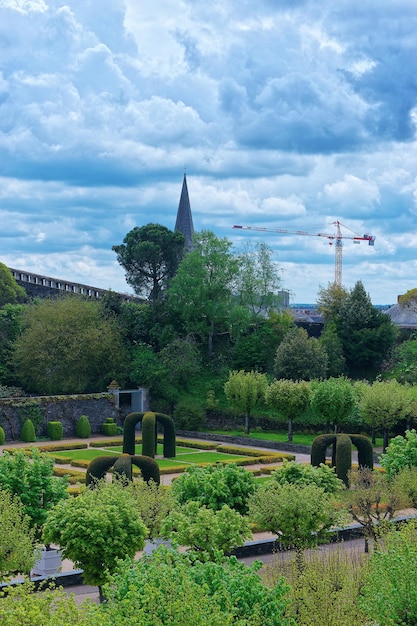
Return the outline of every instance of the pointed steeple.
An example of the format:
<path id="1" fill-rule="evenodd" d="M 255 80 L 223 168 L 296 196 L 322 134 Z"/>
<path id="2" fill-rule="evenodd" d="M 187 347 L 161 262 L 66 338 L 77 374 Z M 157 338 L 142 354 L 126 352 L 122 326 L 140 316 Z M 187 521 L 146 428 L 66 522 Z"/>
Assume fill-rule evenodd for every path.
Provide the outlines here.
<path id="1" fill-rule="evenodd" d="M 192 248 L 192 242 L 194 231 L 193 223 L 186 179 L 186 172 L 184 172 L 183 184 L 179 203 L 175 227 L 175 231 L 179 231 L 184 235 L 185 241 L 185 249 L 189 252 Z"/>

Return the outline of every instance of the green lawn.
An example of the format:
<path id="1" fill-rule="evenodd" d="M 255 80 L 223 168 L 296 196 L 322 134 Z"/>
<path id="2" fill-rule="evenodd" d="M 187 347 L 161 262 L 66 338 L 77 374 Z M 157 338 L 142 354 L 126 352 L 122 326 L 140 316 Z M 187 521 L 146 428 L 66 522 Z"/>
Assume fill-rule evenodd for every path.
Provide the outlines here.
<path id="1" fill-rule="evenodd" d="M 108 451 L 104 452 L 102 449 L 88 448 L 90 449 L 73 450 L 55 451 L 51 454 L 55 457 L 59 457 L 70 458 L 73 460 L 92 460 L 95 458 L 104 454 L 108 455 L 112 455 L 119 456 L 119 453 Z"/>
<path id="2" fill-rule="evenodd" d="M 287 432 L 257 432 L 253 431 L 249 435 L 245 435 L 242 431 L 237 429 L 233 430 L 220 430 L 211 430 L 206 432 L 218 434 L 243 437 L 248 438 L 271 441 L 272 442 L 280 442 L 287 443 Z M 311 446 L 313 441 L 318 434 L 302 434 L 294 433 L 293 438 L 293 443 L 295 444 Z M 382 446 L 382 438 L 377 438 L 375 446 Z"/>

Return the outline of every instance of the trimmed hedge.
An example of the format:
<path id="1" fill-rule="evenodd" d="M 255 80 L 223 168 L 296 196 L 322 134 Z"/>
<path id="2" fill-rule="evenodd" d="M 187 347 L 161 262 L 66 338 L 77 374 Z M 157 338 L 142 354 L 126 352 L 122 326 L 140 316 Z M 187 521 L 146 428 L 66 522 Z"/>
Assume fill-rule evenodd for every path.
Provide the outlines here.
<path id="1" fill-rule="evenodd" d="M 47 423 L 47 435 L 50 439 L 55 440 L 62 440 L 63 434 L 63 426 L 61 422 L 59 421 L 51 421 Z"/>
<path id="2" fill-rule="evenodd" d="M 0 426 L 0 445 L 4 445 L 5 441 L 5 432 L 3 428 L 3 427 Z"/>
<path id="3" fill-rule="evenodd" d="M 144 413 L 138 412 L 134 412 L 127 415 L 124 421 L 123 430 L 123 453 L 134 455 L 135 453 L 135 441 L 136 433 L 135 428 L 137 423 L 143 420 Z"/>
<path id="4" fill-rule="evenodd" d="M 35 430 L 33 423 L 30 419 L 27 419 L 23 424 L 20 436 L 21 441 L 29 443 L 30 442 L 34 442 L 36 441 L 36 437 Z"/>
<path id="5" fill-rule="evenodd" d="M 162 424 L 164 429 L 163 446 L 163 454 L 164 458 L 175 458 L 176 454 L 176 438 L 175 425 L 173 419 L 168 415 L 161 413 L 156 413 L 156 417 L 157 423 Z"/>
<path id="6" fill-rule="evenodd" d="M 147 457 L 154 458 L 155 454 L 157 441 L 155 429 L 156 429 L 156 414 L 153 412 L 147 412 L 143 415 L 142 424 L 142 455 Z"/>
<path id="7" fill-rule="evenodd" d="M 160 470 L 158 465 L 156 461 L 152 458 L 141 455 L 131 455 L 132 463 L 141 470 L 142 476 L 144 481 L 148 482 L 152 480 L 159 485 L 160 483 Z"/>
<path id="8" fill-rule="evenodd" d="M 349 471 L 351 470 L 352 462 L 352 442 L 350 436 L 342 434 L 336 437 L 336 474 L 339 479 L 342 480 L 347 487 L 349 486 Z"/>
<path id="9" fill-rule="evenodd" d="M 102 431 L 104 435 L 111 436 L 115 436 L 117 433 L 117 425 L 114 420 L 114 419 L 110 417 L 106 419 L 105 423 L 102 424 Z"/>
<path id="10" fill-rule="evenodd" d="M 373 448 L 369 439 L 363 435 L 349 434 L 327 434 L 316 437 L 312 443 L 311 452 L 311 464 L 317 467 L 322 463 L 326 463 L 326 451 L 329 446 L 333 445 L 332 463 L 335 467 L 337 476 L 348 486 L 348 474 L 352 466 L 352 444 L 356 446 L 358 451 L 358 465 L 361 467 L 368 467 L 373 470 Z"/>
<path id="11" fill-rule="evenodd" d="M 199 442 L 181 439 L 175 439 L 178 446 L 193 448 L 204 450 L 216 450 L 219 444 L 216 443 L 199 441 Z M 158 443 L 160 440 L 158 437 Z"/>
<path id="12" fill-rule="evenodd" d="M 112 455 L 105 455 L 94 458 L 89 464 L 87 468 L 86 477 L 85 481 L 87 486 L 95 483 L 95 481 L 103 479 L 105 475 L 110 469 L 114 465 L 116 458 Z"/>
<path id="13" fill-rule="evenodd" d="M 76 429 L 76 433 L 77 437 L 84 438 L 89 438 L 91 433 L 91 426 L 87 416 L 85 415 L 81 415 L 77 422 Z"/>
<path id="14" fill-rule="evenodd" d="M 113 475 L 118 479 L 123 481 L 123 483 L 129 483 L 132 479 L 132 456 L 130 455 L 124 454 L 118 457 L 113 466 Z"/>

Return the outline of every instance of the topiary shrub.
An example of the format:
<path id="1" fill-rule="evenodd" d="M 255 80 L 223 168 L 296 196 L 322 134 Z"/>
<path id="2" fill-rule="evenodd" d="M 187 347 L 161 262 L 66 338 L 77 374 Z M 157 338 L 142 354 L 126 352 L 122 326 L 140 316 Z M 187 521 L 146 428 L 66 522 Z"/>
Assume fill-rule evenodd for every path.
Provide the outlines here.
<path id="1" fill-rule="evenodd" d="M 86 474 L 86 485 L 88 486 L 104 478 L 105 475 L 114 464 L 117 458 L 113 455 L 104 455 L 95 458 L 89 463 Z"/>
<path id="2" fill-rule="evenodd" d="M 90 423 L 87 416 L 83 415 L 81 415 L 77 422 L 76 431 L 76 432 L 77 437 L 83 438 L 87 438 L 89 437 L 91 432 L 91 428 Z"/>
<path id="3" fill-rule="evenodd" d="M 326 460 L 326 454 L 327 448 L 334 444 L 335 440 L 335 434 L 324 434 L 316 437 L 313 441 L 311 448 L 311 465 L 318 467 L 321 464 L 325 464 Z"/>
<path id="4" fill-rule="evenodd" d="M 140 455 L 126 455 L 119 457 L 105 455 L 97 457 L 90 462 L 87 469 L 86 478 L 86 485 L 93 487 L 97 481 L 103 479 L 107 471 L 114 466 L 115 474 L 131 480 L 132 476 L 132 465 L 137 466 L 141 471 L 143 479 L 146 483 L 151 480 L 160 485 L 160 472 L 159 467 L 155 460 L 149 457 L 145 457 Z"/>
<path id="5" fill-rule="evenodd" d="M 0 445 L 4 445 L 5 443 L 5 432 L 3 428 L 3 427 L 0 426 Z"/>
<path id="6" fill-rule="evenodd" d="M 63 436 L 63 426 L 61 422 L 57 421 L 50 421 L 47 425 L 47 436 L 52 440 L 61 440 Z"/>
<path id="7" fill-rule="evenodd" d="M 335 466 L 337 477 L 344 482 L 347 487 L 349 486 L 349 475 L 352 465 L 352 441 L 349 435 L 341 434 L 336 437 L 336 462 Z"/>
<path id="8" fill-rule="evenodd" d="M 122 454 L 115 462 L 113 468 L 113 473 L 114 477 L 120 480 L 125 484 L 126 484 L 132 480 L 132 455 Z"/>
<path id="9" fill-rule="evenodd" d="M 163 456 L 166 458 L 175 458 L 176 454 L 176 438 L 175 427 L 173 419 L 169 416 L 165 414 L 160 413 L 156 413 L 156 417 L 157 423 L 162 424 L 164 428 L 163 449 Z"/>
<path id="10" fill-rule="evenodd" d="M 138 467 L 141 471 L 143 479 L 146 483 L 152 480 L 157 484 L 160 485 L 160 470 L 158 465 L 156 461 L 152 458 L 139 455 L 135 455 L 130 457 L 134 465 Z"/>
<path id="11" fill-rule="evenodd" d="M 358 463 L 359 467 L 367 467 L 373 469 L 374 460 L 373 455 L 373 447 L 371 442 L 369 438 L 363 435 L 353 434 L 349 435 L 353 445 L 357 448 L 358 454 Z"/>
<path id="12" fill-rule="evenodd" d="M 135 438 L 136 434 L 135 429 L 137 423 L 143 419 L 144 413 L 138 412 L 135 412 L 128 414 L 124 421 L 123 430 L 123 453 L 134 455 L 135 453 Z"/>
<path id="13" fill-rule="evenodd" d="M 326 451 L 329 446 L 333 445 L 332 465 L 334 465 L 336 470 L 336 475 L 348 486 L 348 473 L 351 468 L 351 460 L 352 444 L 356 446 L 358 451 L 358 463 L 360 467 L 366 467 L 373 470 L 373 450 L 371 442 L 367 437 L 360 435 L 349 435 L 345 434 L 331 435 L 329 434 L 316 437 L 312 444 L 311 453 L 311 464 L 316 467 L 326 462 Z"/>
<path id="14" fill-rule="evenodd" d="M 110 417 L 106 419 L 105 423 L 102 424 L 102 431 L 104 435 L 111 436 L 115 436 L 117 433 L 117 425 L 114 420 L 114 419 Z"/>
<path id="15" fill-rule="evenodd" d="M 20 438 L 22 441 L 27 442 L 35 442 L 36 438 L 34 426 L 31 420 L 27 419 L 24 423 L 22 427 Z"/>
<path id="16" fill-rule="evenodd" d="M 156 440 L 156 414 L 152 412 L 146 412 L 143 417 L 142 422 L 142 455 L 154 458 L 157 441 Z"/>

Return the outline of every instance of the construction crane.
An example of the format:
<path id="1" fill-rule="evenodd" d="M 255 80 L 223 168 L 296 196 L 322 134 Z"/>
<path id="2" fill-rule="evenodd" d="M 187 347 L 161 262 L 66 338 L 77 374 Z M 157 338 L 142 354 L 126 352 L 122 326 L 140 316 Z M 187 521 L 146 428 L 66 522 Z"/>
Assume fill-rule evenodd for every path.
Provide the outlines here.
<path id="1" fill-rule="evenodd" d="M 367 241 L 369 246 L 374 246 L 375 236 L 368 234 L 364 234 L 362 237 L 354 235 L 342 235 L 341 227 L 348 228 L 338 221 L 336 221 L 331 223 L 336 227 L 336 233 L 316 232 L 314 233 L 301 230 L 277 229 L 271 229 L 262 227 L 234 225 L 234 229 L 248 230 L 260 232 L 270 232 L 282 234 L 292 234 L 306 236 L 314 236 L 326 238 L 330 240 L 329 243 L 331 245 L 335 244 L 335 285 L 342 286 L 342 239 L 348 239 L 353 241 L 353 243 L 358 244 L 362 241 Z"/>

